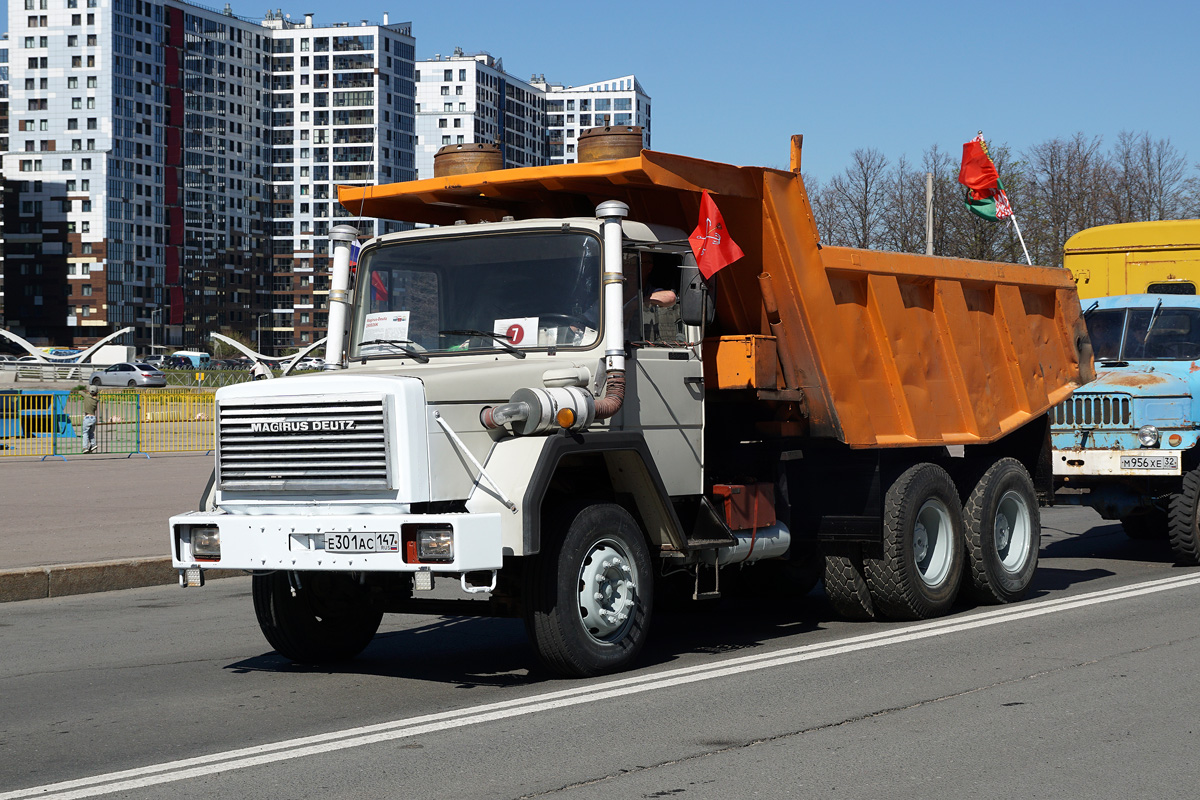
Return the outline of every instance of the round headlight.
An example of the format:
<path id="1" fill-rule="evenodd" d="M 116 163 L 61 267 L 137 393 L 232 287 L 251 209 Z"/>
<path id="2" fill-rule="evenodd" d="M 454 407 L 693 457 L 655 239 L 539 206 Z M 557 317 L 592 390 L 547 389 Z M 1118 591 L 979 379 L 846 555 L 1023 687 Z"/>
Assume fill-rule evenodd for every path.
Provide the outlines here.
<path id="1" fill-rule="evenodd" d="M 1157 444 L 1159 440 L 1159 431 L 1154 425 L 1145 425 L 1140 428 L 1138 432 L 1138 439 L 1143 447 L 1151 447 Z"/>

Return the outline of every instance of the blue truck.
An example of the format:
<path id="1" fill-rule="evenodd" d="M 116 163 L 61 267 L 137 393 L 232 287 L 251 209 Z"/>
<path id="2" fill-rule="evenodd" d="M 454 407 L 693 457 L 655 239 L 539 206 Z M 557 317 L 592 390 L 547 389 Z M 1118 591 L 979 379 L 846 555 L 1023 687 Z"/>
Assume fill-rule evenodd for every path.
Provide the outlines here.
<path id="1" fill-rule="evenodd" d="M 1106 519 L 1119 520 L 1127 534 L 1134 538 L 1168 538 L 1177 564 L 1200 565 L 1200 447 L 1200 296 L 1170 294 L 1133 294 L 1099 298 L 1085 304 L 1084 314 L 1094 353 L 1097 377 L 1051 411 L 1052 459 L 1058 499 L 1093 507 Z"/>

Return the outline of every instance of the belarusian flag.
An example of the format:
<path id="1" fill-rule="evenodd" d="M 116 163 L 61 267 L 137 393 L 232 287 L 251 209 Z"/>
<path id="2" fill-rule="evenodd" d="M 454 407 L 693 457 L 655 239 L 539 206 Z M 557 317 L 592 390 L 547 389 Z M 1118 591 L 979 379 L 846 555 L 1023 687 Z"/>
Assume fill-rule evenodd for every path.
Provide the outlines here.
<path id="1" fill-rule="evenodd" d="M 965 202 L 968 210 L 983 218 L 995 221 L 1005 219 L 1012 216 L 1013 212 L 1002 183 L 994 164 L 988 154 L 982 133 L 963 145 L 963 155 L 958 182 L 967 187 Z"/>

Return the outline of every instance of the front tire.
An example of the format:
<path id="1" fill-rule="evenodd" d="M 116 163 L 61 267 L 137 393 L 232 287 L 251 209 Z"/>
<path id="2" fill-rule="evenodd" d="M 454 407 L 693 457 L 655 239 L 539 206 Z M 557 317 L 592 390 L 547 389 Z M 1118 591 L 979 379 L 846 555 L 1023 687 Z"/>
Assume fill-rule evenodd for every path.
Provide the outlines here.
<path id="1" fill-rule="evenodd" d="M 955 485 L 946 471 L 933 463 L 921 463 L 909 468 L 892 483 L 885 497 L 883 529 L 883 552 L 881 557 L 866 557 L 863 562 L 865 578 L 875 605 L 886 617 L 898 620 L 927 619 L 945 614 L 953 604 L 960 586 L 963 572 L 962 508 Z"/>
<path id="2" fill-rule="evenodd" d="M 526 589 L 526 627 L 541 662 L 552 671 L 569 676 L 590 677 L 622 670 L 632 663 L 646 641 L 652 614 L 654 578 L 648 547 L 642 531 L 627 510 L 615 504 L 598 504 L 585 507 L 568 518 L 564 534 L 544 543 L 543 551 L 531 562 Z"/>
<path id="3" fill-rule="evenodd" d="M 1169 538 L 1172 551 L 1178 565 L 1184 566 L 1200 564 L 1200 521 L 1197 517 L 1197 513 L 1200 508 L 1200 469 L 1193 469 L 1183 476 L 1180 492 L 1171 496 L 1169 522 Z"/>
<path id="4" fill-rule="evenodd" d="M 963 514 L 967 561 L 973 596 L 984 603 L 1007 603 L 1019 600 L 1027 593 L 1036 572 L 1040 547 L 1040 514 L 1033 484 L 1024 466 L 1014 458 L 1003 458 L 993 464 L 979 481 L 966 501 Z"/>
<path id="5" fill-rule="evenodd" d="M 261 630 L 269 643 L 282 655 L 297 663 L 322 664 L 354 659 L 370 642 L 381 624 L 382 612 L 372 606 L 367 589 L 348 574 L 325 572 L 277 572 L 253 576 L 252 587 L 254 606 Z"/>

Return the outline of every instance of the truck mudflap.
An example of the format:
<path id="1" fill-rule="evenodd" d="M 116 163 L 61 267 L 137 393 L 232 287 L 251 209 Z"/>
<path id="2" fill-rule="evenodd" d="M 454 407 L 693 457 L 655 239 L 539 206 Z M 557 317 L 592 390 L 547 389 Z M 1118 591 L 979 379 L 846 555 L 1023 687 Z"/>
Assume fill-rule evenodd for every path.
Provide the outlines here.
<path id="1" fill-rule="evenodd" d="M 1054 449 L 1052 456 L 1053 473 L 1056 477 L 1091 476 L 1178 476 L 1182 474 L 1182 452 L 1175 450 L 1140 449 L 1134 450 L 1068 450 Z"/>
<path id="2" fill-rule="evenodd" d="M 500 569 L 503 563 L 500 514 L 332 514 L 317 516 L 287 515 L 238 515 L 215 512 L 190 512 L 170 517 L 173 566 L 178 569 L 202 569 L 363 571 L 456 573 Z"/>

